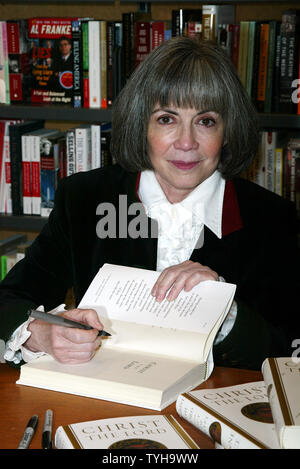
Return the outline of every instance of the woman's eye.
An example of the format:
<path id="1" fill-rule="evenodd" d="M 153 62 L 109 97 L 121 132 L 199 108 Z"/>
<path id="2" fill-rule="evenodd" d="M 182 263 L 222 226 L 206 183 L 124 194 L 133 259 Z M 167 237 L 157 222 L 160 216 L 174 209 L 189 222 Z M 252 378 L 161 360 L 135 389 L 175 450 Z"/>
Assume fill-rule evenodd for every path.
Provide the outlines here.
<path id="1" fill-rule="evenodd" d="M 203 118 L 199 120 L 199 124 L 204 125 L 202 126 L 210 127 L 214 125 L 215 123 L 215 121 L 211 118 L 205 117 L 207 118 Z"/>
<path id="2" fill-rule="evenodd" d="M 158 118 L 158 122 L 162 124 L 169 124 L 173 122 L 173 118 L 170 116 L 162 116 Z"/>

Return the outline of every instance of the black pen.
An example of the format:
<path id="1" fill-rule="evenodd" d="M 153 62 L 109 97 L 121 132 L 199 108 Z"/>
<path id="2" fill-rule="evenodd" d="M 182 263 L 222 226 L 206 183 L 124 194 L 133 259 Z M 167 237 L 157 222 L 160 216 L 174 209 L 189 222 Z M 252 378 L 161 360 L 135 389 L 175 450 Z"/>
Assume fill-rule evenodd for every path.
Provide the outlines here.
<path id="1" fill-rule="evenodd" d="M 52 449 L 52 430 L 53 412 L 51 409 L 47 409 L 45 413 L 44 424 L 42 436 L 42 449 Z"/>
<path id="2" fill-rule="evenodd" d="M 38 421 L 38 415 L 33 415 L 30 419 L 27 425 L 22 438 L 19 444 L 18 449 L 27 449 L 30 443 L 35 431 Z"/>
<path id="3" fill-rule="evenodd" d="M 28 310 L 28 316 L 37 319 L 53 324 L 66 327 L 83 329 L 88 330 L 94 329 L 92 326 L 68 319 L 62 316 L 48 313 L 36 310 Z M 98 336 L 111 336 L 111 334 L 103 330 L 98 332 Z"/>

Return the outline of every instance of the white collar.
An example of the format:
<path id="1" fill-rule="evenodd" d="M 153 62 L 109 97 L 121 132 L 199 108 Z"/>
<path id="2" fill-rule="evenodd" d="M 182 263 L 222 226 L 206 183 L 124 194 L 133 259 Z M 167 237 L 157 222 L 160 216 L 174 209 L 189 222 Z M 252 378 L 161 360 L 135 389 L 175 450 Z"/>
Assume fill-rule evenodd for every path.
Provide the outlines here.
<path id="1" fill-rule="evenodd" d="M 144 205 L 147 215 L 157 210 L 159 205 L 166 204 L 172 207 L 177 208 L 183 213 L 187 210 L 193 215 L 195 215 L 199 222 L 203 222 L 214 234 L 220 238 L 222 237 L 222 213 L 225 185 L 225 181 L 221 175 L 217 170 L 207 179 L 196 187 L 184 200 L 176 204 L 171 204 L 166 197 L 152 170 L 146 170 L 141 172 L 138 193 L 140 199 Z"/>

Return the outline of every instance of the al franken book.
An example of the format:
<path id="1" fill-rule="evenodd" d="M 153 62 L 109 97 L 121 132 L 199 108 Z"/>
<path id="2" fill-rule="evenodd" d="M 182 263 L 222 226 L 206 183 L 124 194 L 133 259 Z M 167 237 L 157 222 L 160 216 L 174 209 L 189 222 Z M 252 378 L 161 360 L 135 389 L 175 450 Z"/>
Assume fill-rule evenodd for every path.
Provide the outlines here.
<path id="1" fill-rule="evenodd" d="M 31 102 L 37 104 L 46 104 L 73 105 L 73 69 L 74 71 L 72 44 L 72 21 L 76 18 L 30 18 L 28 26 L 28 40 L 30 44 L 32 75 L 33 82 L 31 92 Z"/>

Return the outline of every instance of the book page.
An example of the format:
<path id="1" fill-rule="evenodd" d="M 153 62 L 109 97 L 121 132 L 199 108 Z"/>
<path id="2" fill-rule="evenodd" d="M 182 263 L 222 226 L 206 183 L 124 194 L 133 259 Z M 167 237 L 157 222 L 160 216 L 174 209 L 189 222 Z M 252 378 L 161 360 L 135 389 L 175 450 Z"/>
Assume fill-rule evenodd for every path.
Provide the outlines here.
<path id="1" fill-rule="evenodd" d="M 190 292 L 181 292 L 177 299 L 171 302 L 165 300 L 159 304 L 151 294 L 151 289 L 160 273 L 141 269 L 105 264 L 99 271 L 79 305 L 80 308 L 95 308 L 106 330 L 113 336 L 103 341 L 103 347 L 113 347 L 179 357 L 199 362 L 205 361 L 214 337 L 231 304 L 235 290 L 235 285 L 211 281 L 202 282 Z M 212 331 L 210 340 L 207 339 Z"/>
<path id="2" fill-rule="evenodd" d="M 80 303 L 79 307 L 96 307 L 101 317 L 107 317 L 111 319 L 124 320 L 141 324 L 203 333 L 208 334 L 221 314 L 227 309 L 232 300 L 236 285 L 228 284 L 223 282 L 205 281 L 195 286 L 191 292 L 181 292 L 176 300 L 170 302 L 166 299 L 159 304 L 151 294 L 151 290 L 160 273 L 141 269 L 105 264 L 99 271 Z"/>

